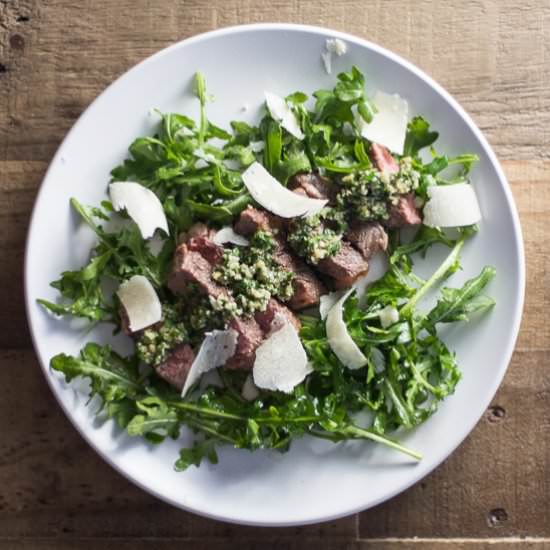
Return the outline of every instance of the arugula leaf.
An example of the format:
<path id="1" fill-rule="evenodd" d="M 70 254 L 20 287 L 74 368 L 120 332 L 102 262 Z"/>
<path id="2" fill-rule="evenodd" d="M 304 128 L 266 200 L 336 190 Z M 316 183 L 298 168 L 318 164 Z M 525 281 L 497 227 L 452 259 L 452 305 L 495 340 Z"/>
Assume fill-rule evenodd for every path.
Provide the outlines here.
<path id="1" fill-rule="evenodd" d="M 422 116 L 416 116 L 408 124 L 404 148 L 404 156 L 417 156 L 420 150 L 433 144 L 437 140 L 439 135 L 438 132 L 430 131 L 430 125 Z"/>
<path id="2" fill-rule="evenodd" d="M 469 280 L 459 289 L 449 288 L 443 288 L 441 291 L 441 297 L 434 308 L 430 312 L 427 317 L 425 326 L 432 328 L 438 323 L 445 323 L 468 320 L 471 314 L 478 311 L 483 311 L 491 308 L 495 305 L 495 301 L 491 298 L 480 294 L 485 287 L 494 277 L 496 273 L 494 267 L 486 266 L 477 277 Z"/>
<path id="3" fill-rule="evenodd" d="M 121 400 L 128 397 L 133 398 L 142 391 L 139 379 L 137 358 L 124 359 L 108 346 L 101 346 L 95 343 L 88 343 L 81 351 L 79 359 L 62 353 L 55 356 L 50 361 L 51 368 L 64 374 L 65 380 L 69 382 L 77 377 L 85 377 L 90 379 L 91 383 L 90 397 L 96 395 L 100 396 L 104 404 Z"/>

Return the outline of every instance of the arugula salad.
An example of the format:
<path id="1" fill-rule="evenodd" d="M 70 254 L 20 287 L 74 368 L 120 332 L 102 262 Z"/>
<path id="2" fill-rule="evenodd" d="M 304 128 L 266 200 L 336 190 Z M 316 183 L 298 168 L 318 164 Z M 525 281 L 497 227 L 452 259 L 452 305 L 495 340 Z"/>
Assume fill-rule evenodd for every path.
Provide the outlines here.
<path id="1" fill-rule="evenodd" d="M 129 147 L 129 157 L 112 170 L 108 196 L 100 205 L 83 205 L 74 197 L 70 204 L 97 237 L 88 262 L 81 269 L 63 272 L 51 285 L 60 293 L 57 301 L 38 300 L 55 317 L 83 318 L 91 324 L 110 323 L 133 342 L 134 353 L 124 357 L 100 342 L 88 342 L 77 357 L 61 353 L 51 359 L 51 367 L 69 382 L 80 376 L 90 380 L 90 394 L 101 403 L 96 415 L 113 419 L 126 432 L 156 445 L 188 428 L 194 435 L 193 444 L 182 449 L 174 467 L 181 471 L 206 459 L 217 463 L 216 449 L 225 444 L 239 448 L 288 450 L 294 439 L 307 435 L 332 441 L 367 440 L 421 460 L 420 453 L 399 443 L 399 434 L 426 421 L 446 396 L 452 394 L 461 376 L 456 357 L 439 336 L 446 324 L 463 322 L 492 308 L 495 301 L 483 293 L 496 271 L 489 265 L 459 288 L 442 286 L 446 278 L 461 268 L 461 251 L 476 234 L 481 215 L 469 173 L 478 158 L 471 153 L 450 157 L 433 148 L 439 135 L 422 116 L 409 117 L 407 100 L 382 92 L 367 97 L 364 74 L 355 67 L 337 75 L 333 89 L 315 91 L 310 97 L 299 90 L 283 98 L 266 91 L 263 115 L 257 126 L 234 120 L 226 130 L 207 118 L 208 95 L 203 74 L 195 74 L 195 87 L 201 115 L 196 121 L 183 114 L 158 112 L 159 122 L 155 135 L 137 138 Z M 445 259 L 427 279 L 415 273 L 414 259 L 430 254 L 433 246 L 449 248 Z M 436 289 L 440 294 L 430 310 L 422 300 Z"/>

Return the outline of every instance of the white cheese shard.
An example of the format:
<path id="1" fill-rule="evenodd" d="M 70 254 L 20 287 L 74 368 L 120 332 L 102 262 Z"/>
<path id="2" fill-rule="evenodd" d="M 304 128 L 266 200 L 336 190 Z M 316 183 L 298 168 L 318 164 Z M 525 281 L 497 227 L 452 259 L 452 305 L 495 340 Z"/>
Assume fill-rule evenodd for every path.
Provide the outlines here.
<path id="1" fill-rule="evenodd" d="M 319 311 L 321 320 L 325 320 L 329 312 L 339 299 L 345 294 L 346 290 L 339 290 L 320 296 Z"/>
<path id="2" fill-rule="evenodd" d="M 369 260 L 369 269 L 366 275 L 364 275 L 355 281 L 352 286 L 357 290 L 358 302 L 359 307 L 363 307 L 365 304 L 366 298 L 365 294 L 368 286 L 383 276 L 387 272 L 389 264 L 388 258 L 386 253 L 382 251 L 377 251 Z"/>
<path id="3" fill-rule="evenodd" d="M 482 216 L 476 194 L 472 185 L 465 183 L 450 185 L 433 185 L 428 188 L 429 199 L 426 203 L 423 210 L 423 223 L 428 226 L 433 227 L 454 227 L 471 225 L 480 221 Z"/>
<path id="4" fill-rule="evenodd" d="M 374 347 L 371 350 L 371 358 L 374 368 L 375 372 L 379 374 L 385 370 L 385 365 L 386 363 L 384 355 L 378 348 Z"/>
<path id="5" fill-rule="evenodd" d="M 332 38 L 326 40 L 326 50 L 331 53 L 335 53 L 336 55 L 340 56 L 344 55 L 347 51 L 347 44 L 342 40 L 338 38 Z"/>
<path id="6" fill-rule="evenodd" d="M 327 74 L 331 74 L 332 70 L 332 55 L 335 54 L 338 56 L 344 55 L 347 51 L 347 44 L 343 40 L 336 38 L 326 39 L 325 46 L 326 51 L 321 54 L 321 57 L 325 67 Z"/>
<path id="7" fill-rule="evenodd" d="M 253 153 L 254 152 L 261 152 L 265 147 L 265 141 L 261 140 L 257 141 L 250 142 L 249 146 Z"/>
<path id="8" fill-rule="evenodd" d="M 343 318 L 343 307 L 346 300 L 355 289 L 351 287 L 336 303 L 329 312 L 326 318 L 326 330 L 328 342 L 331 348 L 340 361 L 347 367 L 351 369 L 357 369 L 367 365 L 367 359 L 353 340 L 347 329 L 346 323 Z"/>
<path id="9" fill-rule="evenodd" d="M 284 317 L 279 320 L 285 323 L 282 328 L 272 333 L 256 350 L 256 357 L 253 369 L 253 381 L 259 388 L 290 393 L 295 386 L 303 381 L 312 370 L 308 362 L 307 356 L 295 327 Z"/>
<path id="10" fill-rule="evenodd" d="M 249 244 L 249 240 L 242 236 L 236 233 L 231 226 L 225 226 L 218 231 L 212 239 L 214 243 L 221 245 L 228 243 L 230 243 L 241 246 L 246 246 Z"/>
<path id="11" fill-rule="evenodd" d="M 181 394 L 183 398 L 196 381 L 205 373 L 215 368 L 222 366 L 228 359 L 234 355 L 237 343 L 238 336 L 235 330 L 215 330 L 211 332 L 207 332 L 196 357 L 190 369 Z"/>
<path id="12" fill-rule="evenodd" d="M 252 196 L 261 206 L 272 213 L 284 218 L 289 218 L 306 215 L 311 215 L 319 211 L 327 204 L 328 200 L 314 199 L 293 192 L 285 187 L 274 178 L 270 174 L 259 162 L 253 162 L 242 175 L 242 179 L 245 185 Z"/>
<path id="13" fill-rule="evenodd" d="M 258 388 L 254 383 L 252 375 L 248 375 L 243 385 L 241 392 L 242 397 L 247 401 L 253 401 L 259 396 L 260 392 Z"/>
<path id="14" fill-rule="evenodd" d="M 117 211 L 125 209 L 127 213 L 138 226 L 142 236 L 145 239 L 152 237 L 157 228 L 161 229 L 169 235 L 167 220 L 161 203 L 157 196 L 150 190 L 138 183 L 132 182 L 114 182 L 109 185 L 109 192 L 113 208 Z"/>
<path id="15" fill-rule="evenodd" d="M 272 118 L 276 121 L 291 134 L 301 141 L 304 137 L 297 116 L 284 99 L 277 95 L 266 91 L 264 94 L 267 108 Z"/>
<path id="16" fill-rule="evenodd" d="M 395 307 L 391 306 L 387 306 L 378 312 L 381 326 L 385 329 L 399 321 L 399 312 Z"/>
<path id="17" fill-rule="evenodd" d="M 162 309 L 160 301 L 155 290 L 147 278 L 141 275 L 134 275 L 128 280 L 121 284 L 117 290 L 117 294 L 123 306 L 129 321 L 129 327 L 132 332 L 136 332 L 152 325 L 162 320 Z"/>
<path id="18" fill-rule="evenodd" d="M 403 153 L 408 121 L 408 102 L 395 93 L 393 95 L 378 91 L 375 95 L 372 100 L 377 109 L 372 121 L 368 123 L 358 115 L 356 119 L 361 135 L 370 141 L 387 147 L 390 151 L 399 155 Z"/>

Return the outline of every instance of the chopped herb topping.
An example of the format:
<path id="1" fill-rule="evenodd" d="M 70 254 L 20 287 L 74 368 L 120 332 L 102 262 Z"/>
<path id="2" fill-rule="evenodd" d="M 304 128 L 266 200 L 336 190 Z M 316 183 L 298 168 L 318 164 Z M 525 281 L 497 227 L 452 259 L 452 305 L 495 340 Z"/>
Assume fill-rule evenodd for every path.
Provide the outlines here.
<path id="1" fill-rule="evenodd" d="M 334 208 L 326 207 L 316 214 L 305 218 L 296 219 L 292 224 L 288 236 L 288 241 L 296 253 L 310 263 L 315 265 L 321 260 L 328 257 L 336 255 L 341 247 L 342 236 L 347 228 L 347 224 L 345 220 L 344 212 Z"/>
<path id="2" fill-rule="evenodd" d="M 221 297 L 211 301 L 213 308 L 227 316 L 251 315 L 258 311 L 264 311 L 272 295 L 283 301 L 290 299 L 293 293 L 292 283 L 293 273 L 282 268 L 274 261 L 273 256 L 276 251 L 277 244 L 273 236 L 263 231 L 257 231 L 253 237 L 248 247 L 236 247 L 225 250 L 222 263 L 214 271 L 212 275 L 215 281 L 229 288 L 232 294 L 231 298 Z"/>
<path id="3" fill-rule="evenodd" d="M 163 319 L 158 326 L 154 326 L 144 330 L 136 345 L 137 355 L 141 360 L 150 365 L 155 366 L 161 363 L 167 358 L 168 352 L 180 344 L 188 341 L 188 333 L 184 324 L 181 320 L 176 306 L 167 304 L 163 304 Z"/>
<path id="4" fill-rule="evenodd" d="M 389 216 L 389 207 L 397 202 L 400 196 L 415 190 L 419 187 L 421 174 L 414 169 L 411 157 L 405 157 L 400 160 L 400 167 L 399 172 L 392 174 L 372 169 L 357 171 L 347 175 L 341 179 L 342 188 L 337 196 L 337 206 L 341 209 L 348 210 L 351 216 L 362 221 L 380 221 L 387 220 Z"/>

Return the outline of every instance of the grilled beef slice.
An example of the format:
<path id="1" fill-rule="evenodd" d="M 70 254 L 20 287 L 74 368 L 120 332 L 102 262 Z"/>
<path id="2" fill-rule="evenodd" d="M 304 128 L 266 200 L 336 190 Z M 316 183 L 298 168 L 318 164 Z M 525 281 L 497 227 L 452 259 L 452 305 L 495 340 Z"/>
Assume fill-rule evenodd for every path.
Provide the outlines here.
<path id="1" fill-rule="evenodd" d="M 381 172 L 385 172 L 390 174 L 399 172 L 399 165 L 387 148 L 374 142 L 369 149 L 369 156 L 376 169 Z"/>
<path id="2" fill-rule="evenodd" d="M 294 191 L 314 199 L 327 199 L 331 201 L 335 198 L 336 190 L 330 179 L 313 172 L 309 173 L 297 174 L 291 177 L 288 182 L 288 188 Z"/>
<path id="3" fill-rule="evenodd" d="M 415 206 L 415 197 L 413 192 L 399 197 L 397 204 L 391 206 L 389 213 L 389 218 L 386 222 L 387 227 L 392 228 L 397 228 L 409 225 L 414 225 L 422 223 L 422 220 L 419 209 Z"/>
<path id="4" fill-rule="evenodd" d="M 194 352 L 189 344 L 180 344 L 171 351 L 165 361 L 156 366 L 155 369 L 158 375 L 173 386 L 180 390 L 183 388 L 190 369 L 195 358 Z"/>
<path id="5" fill-rule="evenodd" d="M 388 236 L 381 224 L 374 222 L 362 222 L 356 221 L 351 223 L 349 228 L 345 236 L 348 241 L 360 252 L 365 260 L 369 260 L 377 251 L 386 251 L 388 244 Z"/>
<path id="6" fill-rule="evenodd" d="M 325 258 L 318 263 L 317 268 L 323 273 L 333 278 L 337 288 L 343 288 L 351 286 L 356 279 L 362 275 L 367 273 L 369 268 L 368 263 L 363 257 L 351 244 L 346 241 L 342 241 L 341 249 L 333 256 Z"/>

